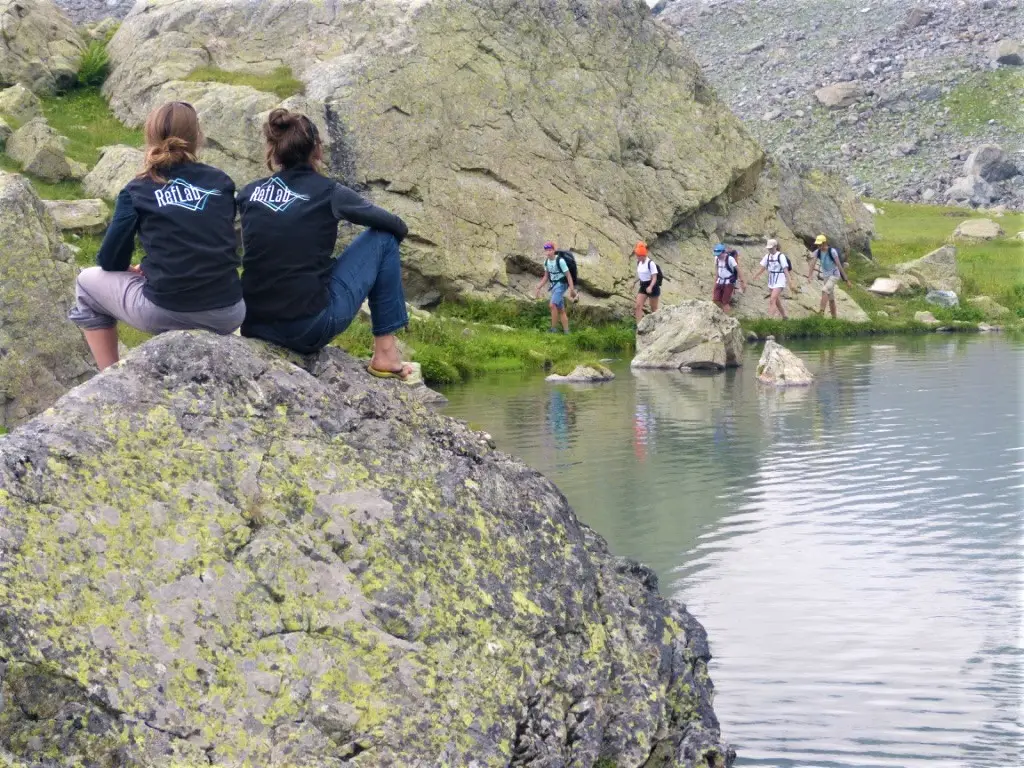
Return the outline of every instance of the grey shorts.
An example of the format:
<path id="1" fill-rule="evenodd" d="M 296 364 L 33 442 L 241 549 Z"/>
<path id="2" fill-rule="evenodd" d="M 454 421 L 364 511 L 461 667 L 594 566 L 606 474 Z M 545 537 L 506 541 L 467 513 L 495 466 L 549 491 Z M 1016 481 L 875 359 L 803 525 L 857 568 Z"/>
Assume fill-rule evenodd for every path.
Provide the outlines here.
<path id="1" fill-rule="evenodd" d="M 131 272 L 107 272 L 98 267 L 89 267 L 80 273 L 76 282 L 76 303 L 67 316 L 71 321 L 87 331 L 113 327 L 119 321 L 145 332 L 153 334 L 176 330 L 206 330 L 223 335 L 231 334 L 242 325 L 245 314 L 245 305 L 243 299 L 228 307 L 194 312 L 178 312 L 161 308 L 144 296 L 145 277 Z"/>

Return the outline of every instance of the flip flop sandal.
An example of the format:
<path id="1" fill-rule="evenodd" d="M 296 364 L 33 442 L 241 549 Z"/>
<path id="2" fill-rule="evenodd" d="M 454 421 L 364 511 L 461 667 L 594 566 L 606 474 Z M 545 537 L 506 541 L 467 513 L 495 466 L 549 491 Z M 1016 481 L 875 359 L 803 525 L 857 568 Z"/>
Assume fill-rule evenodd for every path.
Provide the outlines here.
<path id="1" fill-rule="evenodd" d="M 366 369 L 371 376 L 382 379 L 396 379 L 403 383 L 407 383 L 412 374 L 402 375 L 405 368 L 405 366 L 397 370 L 380 370 L 368 365 Z"/>

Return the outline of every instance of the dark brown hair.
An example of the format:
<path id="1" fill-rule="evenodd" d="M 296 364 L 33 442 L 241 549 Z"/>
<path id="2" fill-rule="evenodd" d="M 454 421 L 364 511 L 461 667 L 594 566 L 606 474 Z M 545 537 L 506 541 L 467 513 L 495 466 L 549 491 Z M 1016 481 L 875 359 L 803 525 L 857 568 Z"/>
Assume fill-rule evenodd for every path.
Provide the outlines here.
<path id="1" fill-rule="evenodd" d="M 143 171 L 139 174 L 139 178 L 147 178 L 159 182 L 167 182 L 160 171 L 185 162 L 196 162 L 202 136 L 196 111 L 190 104 L 178 101 L 165 104 L 151 112 L 146 121 L 144 129 L 146 152 Z"/>
<path id="2" fill-rule="evenodd" d="M 315 124 L 305 115 L 282 108 L 271 111 L 263 128 L 263 132 L 267 143 L 266 160 L 268 168 L 273 171 L 276 167 L 286 169 L 309 163 L 318 166 L 322 151 L 320 136 Z"/>

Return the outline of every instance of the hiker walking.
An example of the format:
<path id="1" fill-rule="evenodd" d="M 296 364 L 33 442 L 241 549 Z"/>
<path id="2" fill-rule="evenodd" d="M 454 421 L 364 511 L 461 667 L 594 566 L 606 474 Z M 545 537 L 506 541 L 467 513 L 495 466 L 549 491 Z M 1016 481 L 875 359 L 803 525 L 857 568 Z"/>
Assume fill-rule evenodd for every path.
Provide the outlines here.
<path id="1" fill-rule="evenodd" d="M 557 251 L 554 242 L 548 241 L 543 244 L 544 258 L 544 275 L 534 291 L 535 298 L 540 298 L 540 293 L 544 286 L 550 284 L 550 295 L 549 302 L 551 317 L 549 333 L 557 333 L 559 324 L 563 333 L 569 334 L 569 322 L 565 305 L 565 297 L 567 293 L 571 299 L 575 299 L 577 295 L 575 283 L 569 261 L 564 253 Z"/>
<path id="2" fill-rule="evenodd" d="M 769 317 L 774 316 L 772 311 L 777 311 L 779 316 L 783 319 L 788 319 L 782 301 L 782 294 L 788 283 L 787 276 L 792 275 L 792 267 L 790 259 L 779 250 L 779 242 L 775 239 L 769 239 L 766 244 L 766 253 L 760 262 L 760 268 L 753 278 L 755 280 L 764 272 L 768 272 L 768 287 L 770 291 L 768 313 Z"/>
<path id="3" fill-rule="evenodd" d="M 822 234 L 815 239 L 816 248 L 811 254 L 813 258 L 806 277 L 810 281 L 812 272 L 817 268 L 822 285 L 822 290 L 819 314 L 823 315 L 827 303 L 833 318 L 837 317 L 835 290 L 837 283 L 841 279 L 848 284 L 849 280 L 842 265 L 841 257 L 837 249 L 829 246 L 826 235 Z"/>
<path id="4" fill-rule="evenodd" d="M 732 249 L 727 249 L 724 244 L 720 243 L 714 246 L 715 266 L 715 283 L 713 293 L 713 302 L 727 314 L 731 313 L 730 301 L 738 281 L 741 291 L 745 291 L 746 287 L 745 281 L 741 274 L 738 262 L 738 253 Z"/>
<path id="5" fill-rule="evenodd" d="M 634 316 L 637 323 L 643 319 L 645 303 L 650 302 L 651 312 L 657 312 L 659 304 L 661 284 L 663 276 L 658 267 L 649 257 L 647 245 L 641 241 L 636 244 L 633 252 L 637 260 L 637 276 L 640 284 L 634 307 Z"/>

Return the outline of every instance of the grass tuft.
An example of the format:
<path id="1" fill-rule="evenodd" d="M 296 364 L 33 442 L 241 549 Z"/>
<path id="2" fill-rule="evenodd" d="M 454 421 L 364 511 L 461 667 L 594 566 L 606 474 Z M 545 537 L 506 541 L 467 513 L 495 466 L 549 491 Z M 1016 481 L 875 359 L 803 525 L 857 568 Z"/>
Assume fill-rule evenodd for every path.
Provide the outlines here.
<path id="1" fill-rule="evenodd" d="M 282 99 L 304 93 L 304 84 L 295 77 L 288 66 L 277 67 L 272 73 L 262 73 L 238 71 L 230 71 L 215 67 L 205 67 L 199 68 L 190 73 L 185 79 L 194 82 L 212 82 L 233 85 L 249 86 L 257 90 L 273 93 Z"/>
<path id="2" fill-rule="evenodd" d="M 141 146 L 143 142 L 142 131 L 125 127 L 114 115 L 98 88 L 82 88 L 59 96 L 44 98 L 42 104 L 45 117 L 50 126 L 69 139 L 67 152 L 68 156 L 91 167 L 98 161 L 101 147 L 117 144 L 125 144 L 131 146 Z"/>
<path id="3" fill-rule="evenodd" d="M 86 88 L 97 88 L 103 84 L 110 72 L 110 61 L 105 41 L 95 40 L 88 44 L 81 60 L 77 76 L 79 86 Z"/>
<path id="4" fill-rule="evenodd" d="M 966 137 L 987 131 L 989 120 L 995 120 L 1001 127 L 1024 132 L 1024 101 L 1020 98 L 1024 90 L 1024 71 L 1018 68 L 1006 67 L 997 70 L 976 73 L 952 90 L 944 99 L 944 106 L 949 109 L 952 122 Z"/>

